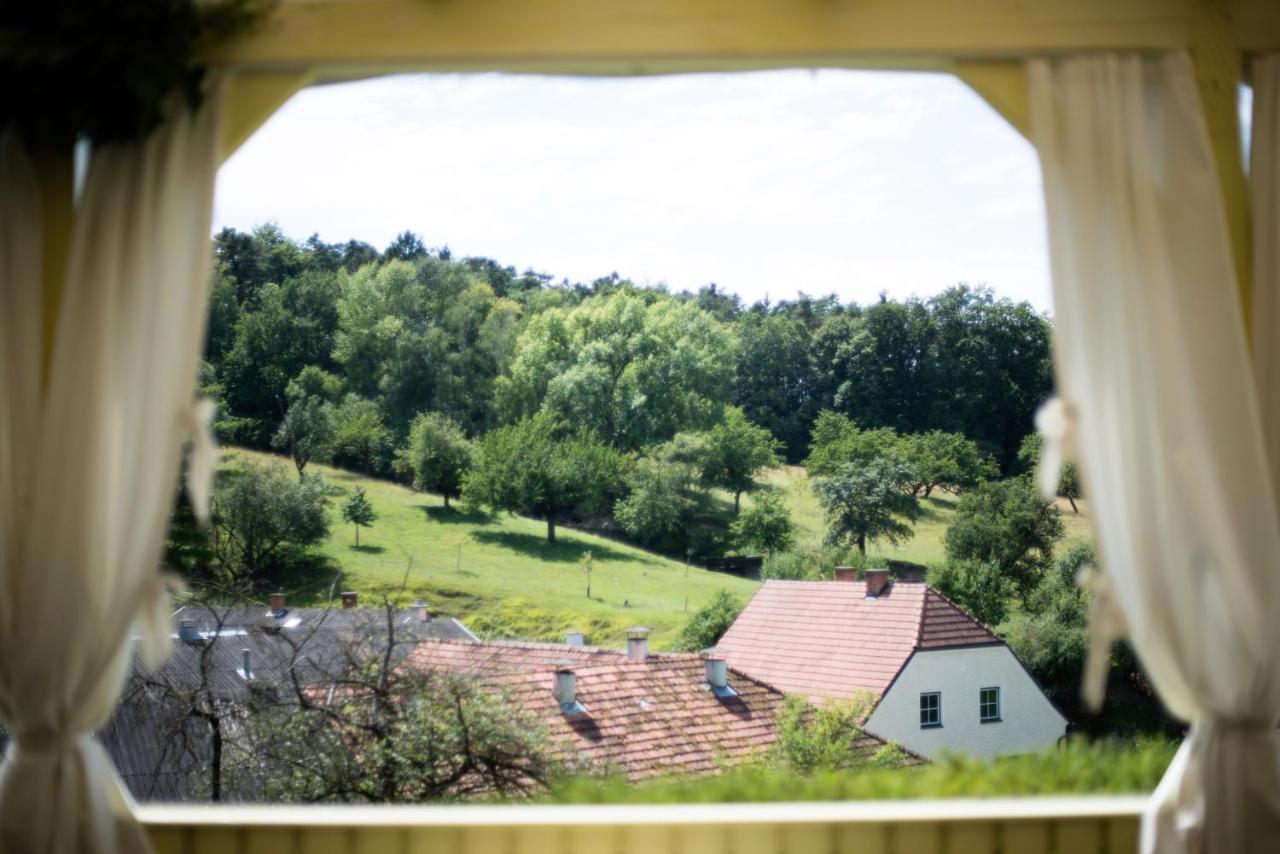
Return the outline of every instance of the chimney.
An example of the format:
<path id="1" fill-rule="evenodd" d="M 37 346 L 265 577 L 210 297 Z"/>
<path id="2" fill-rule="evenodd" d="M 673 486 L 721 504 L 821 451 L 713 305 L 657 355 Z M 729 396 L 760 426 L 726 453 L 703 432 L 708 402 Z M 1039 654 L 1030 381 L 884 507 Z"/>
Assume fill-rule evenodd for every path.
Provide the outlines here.
<path id="1" fill-rule="evenodd" d="M 358 594 L 353 591 L 345 591 L 341 593 L 342 605 L 343 609 L 349 609 L 356 608 L 358 604 Z"/>
<path id="2" fill-rule="evenodd" d="M 283 592 L 277 592 L 270 594 L 269 598 L 270 610 L 275 616 L 281 616 L 285 611 L 285 596 Z"/>
<path id="3" fill-rule="evenodd" d="M 714 690 L 727 688 L 727 661 L 722 655 L 710 654 L 704 658 L 707 684 Z"/>
<path id="4" fill-rule="evenodd" d="M 179 639 L 185 642 L 199 642 L 204 639 L 196 625 L 196 621 L 188 619 L 179 621 L 178 633 Z"/>
<path id="5" fill-rule="evenodd" d="M 412 606 L 412 612 L 418 622 L 423 623 L 429 622 L 431 618 L 427 603 L 421 599 L 417 599 Z"/>
<path id="6" fill-rule="evenodd" d="M 834 573 L 833 577 L 835 582 L 853 582 L 857 580 L 857 569 L 850 567 L 840 567 L 838 566 L 834 568 Z"/>
<path id="7" fill-rule="evenodd" d="M 251 650 L 245 647 L 242 651 L 242 668 L 240 674 L 246 681 L 254 679 L 251 661 Z"/>
<path id="8" fill-rule="evenodd" d="M 633 662 L 644 662 L 648 656 L 648 642 L 649 628 L 641 626 L 634 626 L 626 630 L 627 644 L 627 660 Z"/>
<path id="9" fill-rule="evenodd" d="M 579 631 L 567 631 L 565 644 L 572 647 L 580 647 L 584 646 L 585 640 L 583 632 Z"/>
<path id="10" fill-rule="evenodd" d="M 886 569 L 869 569 L 865 571 L 866 595 L 869 598 L 876 598 L 886 589 L 889 583 L 889 571 Z"/>
<path id="11" fill-rule="evenodd" d="M 563 712 L 574 706 L 576 702 L 576 679 L 573 670 L 567 666 L 560 665 L 556 668 L 553 685 L 553 695 L 561 707 Z"/>

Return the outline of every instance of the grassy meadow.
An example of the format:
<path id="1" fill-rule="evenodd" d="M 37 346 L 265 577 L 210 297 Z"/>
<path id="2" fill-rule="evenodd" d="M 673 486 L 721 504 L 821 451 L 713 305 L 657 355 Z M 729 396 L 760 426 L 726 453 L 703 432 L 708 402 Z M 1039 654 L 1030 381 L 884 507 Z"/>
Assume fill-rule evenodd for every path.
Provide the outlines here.
<path id="1" fill-rule="evenodd" d="M 570 629 L 585 631 L 590 644 L 621 645 L 626 626 L 646 624 L 658 649 L 669 643 L 690 614 L 723 588 L 745 599 L 755 591 L 756 582 L 692 566 L 637 547 L 559 526 L 555 545 L 545 542 L 545 522 L 503 513 L 489 517 L 453 507 L 446 511 L 440 496 L 417 492 L 398 484 L 318 464 L 309 465 L 344 493 L 331 499 L 332 532 L 320 550 L 332 565 L 318 578 L 302 580 L 291 594 L 294 600 L 323 601 L 340 569 L 340 588 L 360 592 L 363 604 L 373 604 L 405 587 L 406 602 L 421 595 L 438 614 L 457 617 L 482 637 L 558 640 Z M 897 547 L 877 543 L 869 549 L 872 560 L 890 558 L 927 564 L 945 560 L 943 538 L 958 499 L 942 492 L 927 500 L 914 537 Z M 766 472 L 766 488 L 782 492 L 792 510 L 801 549 L 820 546 L 824 532 L 822 512 L 803 468 L 791 465 Z M 360 530 L 360 546 L 355 546 L 355 529 L 340 518 L 344 495 L 361 485 L 379 516 L 372 527 Z M 293 467 L 288 458 L 239 448 L 224 450 L 223 466 L 247 464 Z M 1060 547 L 1089 538 L 1086 502 L 1079 502 L 1079 515 L 1060 501 L 1066 533 Z M 589 599 L 582 559 L 589 550 L 594 559 Z M 716 496 L 727 519 L 733 506 L 731 496 Z M 743 507 L 750 506 L 751 495 L 743 495 Z"/>

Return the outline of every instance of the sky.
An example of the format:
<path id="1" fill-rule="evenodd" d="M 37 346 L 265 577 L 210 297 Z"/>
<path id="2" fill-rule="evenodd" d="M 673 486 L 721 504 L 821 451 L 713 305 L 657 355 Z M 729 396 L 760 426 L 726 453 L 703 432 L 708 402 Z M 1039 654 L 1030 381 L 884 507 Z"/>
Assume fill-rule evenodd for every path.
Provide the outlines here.
<path id="1" fill-rule="evenodd" d="M 215 224 L 244 230 L 271 220 L 298 241 L 316 233 L 327 242 L 361 239 L 382 249 L 400 231 L 413 230 L 431 247 L 449 246 L 455 257 L 479 255 L 579 282 L 616 272 L 637 282 L 693 290 L 712 282 L 749 302 L 835 293 L 845 302 L 932 295 L 957 282 L 989 285 L 998 294 L 1050 309 L 1047 248 L 1038 164 L 1032 146 L 964 85 L 949 76 L 919 73 L 791 70 L 640 78 L 579 78 L 483 74 L 412 75 L 304 89 L 223 166 L 216 185 Z"/>

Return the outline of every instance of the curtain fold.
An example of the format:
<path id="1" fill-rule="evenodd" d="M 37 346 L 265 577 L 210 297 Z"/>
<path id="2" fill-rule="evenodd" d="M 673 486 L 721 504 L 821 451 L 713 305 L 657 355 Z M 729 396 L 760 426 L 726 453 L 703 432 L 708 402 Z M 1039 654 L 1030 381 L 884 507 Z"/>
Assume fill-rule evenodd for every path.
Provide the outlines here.
<path id="1" fill-rule="evenodd" d="M 13 738 L 0 770 L 0 850 L 19 852 L 141 852 L 149 848 L 110 762 L 91 734 L 109 719 L 136 641 L 154 664 L 171 630 L 153 618 L 165 589 L 157 574 L 182 451 L 192 428 L 192 403 L 207 302 L 210 224 L 222 87 L 214 85 L 199 112 L 181 111 L 141 142 L 96 149 L 76 211 L 47 387 L 40 389 L 42 308 L 40 198 L 31 165 L 13 133 L 0 136 L 0 398 L 0 720 Z"/>
<path id="2" fill-rule="evenodd" d="M 1280 521 L 1266 456 L 1261 414 L 1248 353 L 1215 165 L 1189 58 L 1180 53 L 1151 57 L 1101 55 L 1030 62 L 1033 139 L 1041 158 L 1049 224 L 1055 312 L 1055 357 L 1059 393 L 1074 416 L 1073 442 L 1090 501 L 1112 614 L 1099 618 L 1125 627 L 1147 674 L 1170 711 L 1191 724 L 1190 733 L 1154 796 L 1143 826 L 1144 852 L 1270 852 L 1280 837 L 1280 655 Z"/>
<path id="3" fill-rule="evenodd" d="M 1253 228 L 1253 262 L 1254 270 L 1252 339 L 1255 373 L 1262 413 L 1273 488 L 1280 490 L 1280 53 L 1257 57 L 1252 64 L 1253 99 L 1250 152 L 1250 175 Z"/>

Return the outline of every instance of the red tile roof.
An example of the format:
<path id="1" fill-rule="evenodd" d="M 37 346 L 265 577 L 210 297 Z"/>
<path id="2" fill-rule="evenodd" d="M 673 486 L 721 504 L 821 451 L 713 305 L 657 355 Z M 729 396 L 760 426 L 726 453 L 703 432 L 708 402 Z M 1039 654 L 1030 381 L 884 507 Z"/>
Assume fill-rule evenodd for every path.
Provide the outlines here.
<path id="1" fill-rule="evenodd" d="M 1002 643 L 998 637 L 941 594 L 921 582 L 896 581 L 877 598 L 867 598 L 864 582 L 766 581 L 715 647 L 726 657 L 730 666 L 790 693 L 797 693 L 816 701 L 865 693 L 880 694 L 889 686 L 915 649 L 993 643 Z"/>
<path id="2" fill-rule="evenodd" d="M 531 643 L 479 643 L 429 640 L 420 643 L 406 661 L 405 667 L 476 675 L 488 683 L 506 688 L 515 702 L 545 722 L 551 742 L 567 762 L 587 761 L 592 767 L 618 770 L 632 782 L 665 774 L 711 774 L 726 764 L 764 755 L 776 738 L 775 720 L 784 696 L 776 689 L 730 668 L 728 682 L 738 696 L 718 699 L 706 688 L 704 665 L 699 654 L 654 653 L 644 662 L 631 662 L 618 650 Z M 567 660 L 575 673 L 577 698 L 587 712 L 582 715 L 565 715 L 551 692 L 556 666 Z M 884 746 L 883 741 L 866 735 L 858 745 L 869 755 Z"/>

